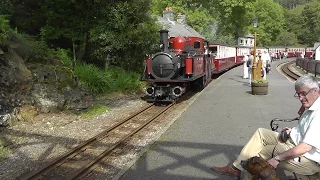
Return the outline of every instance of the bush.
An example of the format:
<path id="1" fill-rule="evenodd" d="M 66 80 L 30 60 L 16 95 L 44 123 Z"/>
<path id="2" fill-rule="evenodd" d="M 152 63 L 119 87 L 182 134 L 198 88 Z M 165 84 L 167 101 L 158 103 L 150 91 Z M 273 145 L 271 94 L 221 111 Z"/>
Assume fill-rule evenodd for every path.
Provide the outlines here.
<path id="1" fill-rule="evenodd" d="M 58 57 L 64 66 L 69 68 L 72 69 L 73 67 L 73 62 L 71 56 L 69 56 L 70 53 L 71 52 L 65 49 L 58 48 L 56 52 L 57 57 Z"/>
<path id="2" fill-rule="evenodd" d="M 80 64 L 82 65 L 77 65 L 74 70 L 77 76 L 82 84 L 86 86 L 91 92 L 95 94 L 107 92 L 108 89 L 112 89 L 111 88 L 110 78 L 104 75 L 104 74 L 100 69 L 95 66 L 91 64 Z"/>
<path id="3" fill-rule="evenodd" d="M 10 33 L 9 20 L 6 19 L 6 16 L 2 15 L 0 15 L 0 45 L 8 45 L 10 38 Z"/>
<path id="4" fill-rule="evenodd" d="M 145 86 L 143 82 L 140 81 L 140 74 L 132 72 L 127 72 L 122 69 L 118 67 L 111 66 L 107 71 L 104 71 L 91 64 L 83 64 L 75 66 L 75 73 L 79 79 L 82 84 L 84 85 L 94 93 L 97 94 L 104 93 L 109 92 L 107 93 L 114 92 L 123 92 L 125 93 L 130 92 L 134 92 L 138 91 Z"/>
<path id="5" fill-rule="evenodd" d="M 111 66 L 106 72 L 114 81 L 113 82 L 113 91 L 124 92 L 132 92 L 137 91 L 143 87 L 144 85 L 140 80 L 140 76 L 138 73 L 132 72 L 127 72 L 122 69 L 118 67 Z"/>
<path id="6" fill-rule="evenodd" d="M 54 50 L 50 49 L 46 43 L 47 42 L 45 42 L 41 40 L 37 40 L 37 37 L 25 34 L 16 34 L 14 41 L 15 42 L 19 44 L 19 49 L 18 47 L 15 51 L 25 60 L 31 62 L 49 63 L 53 63 L 54 57 L 56 53 Z"/>

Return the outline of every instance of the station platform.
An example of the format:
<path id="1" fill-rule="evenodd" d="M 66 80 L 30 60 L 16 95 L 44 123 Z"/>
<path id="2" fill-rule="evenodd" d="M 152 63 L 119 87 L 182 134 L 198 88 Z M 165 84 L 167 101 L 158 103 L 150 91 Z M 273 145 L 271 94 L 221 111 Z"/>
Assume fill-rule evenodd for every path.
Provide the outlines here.
<path id="1" fill-rule="evenodd" d="M 181 116 L 149 149 L 120 179 L 123 180 L 154 180 L 158 179 L 165 180 L 207 180 L 219 179 L 224 180 L 235 179 L 228 176 L 223 176 L 215 173 L 210 170 L 210 166 L 224 166 L 234 161 L 241 150 L 257 128 L 262 127 L 270 129 L 269 123 L 273 118 L 290 119 L 298 116 L 297 112 L 301 105 L 299 101 L 292 96 L 295 94 L 294 83 L 289 80 L 277 70 L 277 66 L 281 63 L 295 59 L 286 59 L 279 61 L 275 61 L 271 63 L 272 68 L 267 78 L 269 82 L 268 95 L 252 95 L 250 86 L 247 79 L 243 79 L 243 65 L 230 70 L 208 85 Z M 292 173 L 279 170 L 280 180 L 288 179 Z"/>

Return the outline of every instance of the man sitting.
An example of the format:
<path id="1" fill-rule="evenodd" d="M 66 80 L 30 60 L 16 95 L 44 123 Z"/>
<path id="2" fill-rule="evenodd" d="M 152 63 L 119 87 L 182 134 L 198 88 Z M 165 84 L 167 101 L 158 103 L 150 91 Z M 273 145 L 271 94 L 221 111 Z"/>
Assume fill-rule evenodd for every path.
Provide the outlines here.
<path id="1" fill-rule="evenodd" d="M 240 178 L 241 174 L 241 171 L 246 172 L 244 178 L 246 180 L 251 179 L 251 175 L 245 171 L 243 169 L 240 164 L 241 160 L 246 160 L 254 156 L 259 156 L 267 160 L 269 164 L 276 168 L 278 166 L 289 171 L 304 175 L 311 175 L 320 171 L 320 142 L 318 138 L 320 135 L 319 126 L 320 128 L 320 107 L 319 88 L 317 80 L 311 76 L 307 75 L 299 78 L 295 83 L 295 93 L 294 97 L 300 100 L 302 106 L 299 110 L 303 112 L 300 117 L 298 125 L 292 128 L 293 129 L 287 128 L 287 133 L 290 133 L 290 139 L 285 143 L 281 143 L 278 138 L 279 133 L 268 129 L 260 128 L 255 132 L 249 141 L 244 147 L 237 158 L 232 165 L 228 165 L 224 167 L 211 167 L 210 169 L 215 172 L 225 175 L 229 175 Z"/>

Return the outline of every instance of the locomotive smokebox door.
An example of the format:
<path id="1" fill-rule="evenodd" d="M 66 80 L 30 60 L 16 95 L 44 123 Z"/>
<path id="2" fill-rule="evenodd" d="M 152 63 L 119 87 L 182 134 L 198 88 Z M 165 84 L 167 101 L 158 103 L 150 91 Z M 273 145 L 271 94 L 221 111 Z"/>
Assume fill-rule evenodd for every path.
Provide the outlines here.
<path id="1" fill-rule="evenodd" d="M 157 53 L 152 57 L 152 64 L 151 71 L 152 75 L 156 78 L 169 79 L 173 78 L 177 74 L 178 70 L 180 67 L 180 59 L 167 53 L 161 52 Z"/>

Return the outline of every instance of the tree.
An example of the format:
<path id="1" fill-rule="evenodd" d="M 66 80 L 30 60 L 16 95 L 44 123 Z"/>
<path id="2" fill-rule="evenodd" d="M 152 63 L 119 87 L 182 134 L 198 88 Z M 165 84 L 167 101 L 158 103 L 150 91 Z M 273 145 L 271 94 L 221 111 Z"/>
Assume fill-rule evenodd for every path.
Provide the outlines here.
<path id="1" fill-rule="evenodd" d="M 0 15 L 0 46 L 4 46 L 8 45 L 10 38 L 10 32 L 9 19 L 8 21 L 5 15 Z"/>
<path id="2" fill-rule="evenodd" d="M 314 44 L 314 42 L 315 42 L 319 41 L 320 35 L 320 2 L 315 0 L 305 5 L 303 10 L 302 12 L 303 22 L 303 26 L 302 33 L 304 34 L 300 34 L 299 37 L 304 43 L 310 45 L 310 46 Z"/>
<path id="3" fill-rule="evenodd" d="M 277 45 L 288 46 L 296 46 L 298 43 L 297 37 L 295 33 L 286 31 L 284 31 L 280 33 L 277 37 Z"/>
<path id="4" fill-rule="evenodd" d="M 251 24 L 249 27 L 250 32 L 252 32 L 256 31 L 258 34 L 258 38 L 257 42 L 259 46 L 264 46 L 272 44 L 276 41 L 278 34 L 282 32 L 285 24 L 284 13 L 283 8 L 277 3 L 276 3 L 272 0 L 257 0 L 254 4 L 254 10 L 255 11 L 251 12 L 251 17 L 253 17 L 257 18 L 259 22 L 258 27 L 257 29 L 254 29 Z"/>
<path id="5" fill-rule="evenodd" d="M 286 11 L 285 16 L 285 26 L 288 31 L 291 32 L 295 33 L 297 35 L 299 34 L 302 28 L 303 22 L 304 21 L 302 16 L 302 12 L 304 8 L 304 5 L 300 5 L 290 10 Z"/>
<path id="6" fill-rule="evenodd" d="M 96 26 L 92 30 L 90 34 L 91 39 L 91 43 L 95 45 L 93 52 L 96 58 L 121 67 L 128 70 L 132 70 L 143 71 L 142 66 L 145 55 L 154 52 L 153 48 L 159 43 L 159 33 L 160 27 L 156 25 L 156 19 L 153 19 L 147 12 L 150 7 L 150 0 L 137 0 L 135 1 L 126 1 L 114 3 L 113 6 L 109 6 L 108 9 L 102 10 L 100 13 L 107 18 L 105 19 L 100 19 L 96 22 Z M 107 59 L 106 57 L 110 57 L 112 59 Z"/>
<path id="7" fill-rule="evenodd" d="M 252 21 L 252 16 L 250 16 L 249 12 L 252 12 L 253 4 L 256 0 L 219 0 L 217 1 L 211 2 L 211 5 L 216 8 L 215 9 L 216 13 L 215 14 L 219 19 L 218 18 L 219 30 L 219 35 L 229 36 L 232 35 L 235 40 L 240 36 L 246 34 L 248 25 L 250 25 Z"/>

